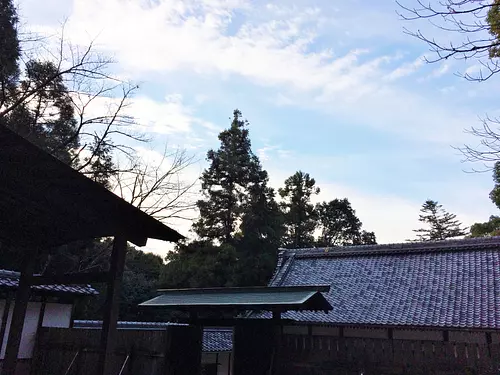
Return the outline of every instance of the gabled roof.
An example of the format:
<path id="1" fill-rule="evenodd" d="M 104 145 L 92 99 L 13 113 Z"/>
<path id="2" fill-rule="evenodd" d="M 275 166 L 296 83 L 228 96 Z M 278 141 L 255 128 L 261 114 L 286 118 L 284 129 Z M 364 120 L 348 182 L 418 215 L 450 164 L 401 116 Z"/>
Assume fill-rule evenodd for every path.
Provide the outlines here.
<path id="1" fill-rule="evenodd" d="M 500 329 L 500 237 L 400 244 L 285 250 L 280 252 L 278 265 L 269 286 L 277 287 L 316 284 L 330 284 L 330 291 L 324 295 L 334 309 L 327 314 L 307 311 L 283 313 L 283 318 L 306 322 L 353 325 L 369 325 Z"/>
<path id="2" fill-rule="evenodd" d="M 139 246 L 144 246 L 148 237 L 168 241 L 176 241 L 183 238 L 180 234 L 128 203 L 99 184 L 86 177 L 0 124 L 0 242 L 5 242 L 28 249 L 34 246 L 58 246 L 75 240 L 122 235 L 126 236 L 128 240 Z"/>
<path id="3" fill-rule="evenodd" d="M 139 306 L 143 307 L 166 308 L 180 310 L 226 309 L 249 310 L 287 311 L 292 310 L 315 310 L 328 311 L 332 308 L 319 291 L 327 291 L 329 287 L 321 286 L 301 285 L 303 286 L 285 287 L 279 288 L 257 287 L 211 288 L 160 290 L 162 294 L 150 300 L 143 302 Z"/>
<path id="4" fill-rule="evenodd" d="M 37 285 L 31 287 L 33 292 L 41 294 L 65 294 L 86 296 L 89 295 L 96 295 L 99 293 L 89 285 L 68 285 L 52 284 L 50 285 Z M 0 289 L 10 289 L 15 290 L 18 288 L 20 273 L 18 272 L 7 270 L 0 270 Z"/>

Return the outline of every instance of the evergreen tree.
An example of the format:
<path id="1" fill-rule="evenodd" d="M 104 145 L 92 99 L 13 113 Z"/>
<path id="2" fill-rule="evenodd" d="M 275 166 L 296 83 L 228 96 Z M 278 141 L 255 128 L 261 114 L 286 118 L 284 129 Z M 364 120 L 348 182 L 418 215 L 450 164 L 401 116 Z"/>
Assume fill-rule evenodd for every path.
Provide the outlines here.
<path id="1" fill-rule="evenodd" d="M 267 172 L 261 171 L 261 180 L 251 185 L 248 190 L 248 199 L 245 205 L 240 227 L 241 237 L 237 243 L 238 265 L 235 275 L 235 284 L 241 286 L 262 285 L 266 285 L 270 279 L 276 263 L 277 253 L 284 230 L 283 225 L 283 218 L 278 205 L 274 198 L 275 194 L 273 189 L 267 186 L 268 182 Z"/>
<path id="2" fill-rule="evenodd" d="M 7 104 L 16 86 L 19 74 L 18 61 L 20 57 L 20 49 L 17 32 L 18 19 L 16 10 L 11 0 L 0 0 L 0 108 Z"/>
<path id="3" fill-rule="evenodd" d="M 370 232 L 363 230 L 361 233 L 361 244 L 368 245 L 373 245 L 377 244 L 376 236 L 374 232 Z"/>
<path id="4" fill-rule="evenodd" d="M 50 80 L 44 89 L 35 91 L 30 100 L 21 104 L 7 116 L 6 123 L 8 127 L 64 162 L 71 165 L 76 164 L 75 152 L 79 144 L 77 124 L 71 98 L 61 76 L 51 80 L 49 79 L 57 74 L 57 68 L 52 62 L 29 61 L 26 65 L 25 78 L 17 84 L 23 92 L 39 86 L 43 82 Z"/>
<path id="5" fill-rule="evenodd" d="M 207 199 L 198 201 L 197 205 L 200 211 L 200 218 L 192 227 L 201 239 L 217 240 L 222 243 L 232 243 L 237 226 L 243 212 L 247 191 L 249 184 L 259 179 L 260 164 L 258 158 L 251 152 L 251 144 L 247 127 L 248 122 L 242 119 L 241 111 L 235 110 L 230 128 L 221 132 L 218 137 L 221 143 L 220 147 L 217 151 L 211 150 L 207 152 L 207 160 L 210 164 L 201 177 L 203 193 Z"/>
<path id="6" fill-rule="evenodd" d="M 188 244 L 182 244 L 167 258 L 168 268 L 163 279 L 166 284 L 172 286 L 193 286 L 264 285 L 269 279 L 274 268 L 281 231 L 281 216 L 277 204 L 274 199 L 274 192 L 268 185 L 268 173 L 262 169 L 259 159 L 252 152 L 248 129 L 248 122 L 242 119 L 241 111 L 235 110 L 230 128 L 223 131 L 219 134 L 220 148 L 207 152 L 208 168 L 201 174 L 202 188 L 205 199 L 197 202 L 201 217 L 192 227 L 201 240 Z"/>
<path id="7" fill-rule="evenodd" d="M 480 223 L 476 223 L 471 226 L 470 231 L 470 237 L 481 237 L 496 236 L 500 236 L 500 216 L 491 215 L 488 222 Z"/>
<path id="8" fill-rule="evenodd" d="M 347 198 L 342 199 L 335 199 L 329 202 L 323 202 L 316 205 L 316 210 L 319 221 L 320 235 L 316 244 L 321 247 L 334 246 L 356 245 L 365 244 L 372 244 L 376 243 L 375 233 L 371 232 L 361 231 L 362 224 Z"/>
<path id="9" fill-rule="evenodd" d="M 298 171 L 293 175 L 286 179 L 284 188 L 279 188 L 279 193 L 283 201 L 281 207 L 283 214 L 286 231 L 282 242 L 283 246 L 290 248 L 304 248 L 314 246 L 314 231 L 317 225 L 317 214 L 311 201 L 312 194 L 319 194 L 320 189 L 315 186 L 315 180 L 309 176 L 309 174 Z"/>
<path id="10" fill-rule="evenodd" d="M 443 209 L 442 205 L 436 201 L 428 200 L 422 205 L 420 216 L 419 214 L 419 221 L 427 225 L 427 227 L 415 230 L 413 231 L 417 233 L 417 241 L 424 241 L 443 240 L 450 238 L 466 235 L 466 232 L 461 223 L 456 219 L 456 215 L 449 213 Z"/>
<path id="11" fill-rule="evenodd" d="M 490 193 L 489 196 L 492 202 L 499 208 L 500 208 L 500 162 L 496 162 L 493 169 L 493 173 L 494 187 Z"/>

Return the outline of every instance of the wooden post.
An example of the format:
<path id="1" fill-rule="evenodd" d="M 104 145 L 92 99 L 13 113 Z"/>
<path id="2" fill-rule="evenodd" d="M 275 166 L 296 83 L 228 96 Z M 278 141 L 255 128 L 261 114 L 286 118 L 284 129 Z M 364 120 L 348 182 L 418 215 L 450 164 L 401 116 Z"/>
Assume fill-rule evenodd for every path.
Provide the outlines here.
<path id="1" fill-rule="evenodd" d="M 3 365 L 2 375 L 15 375 L 18 356 L 27 307 L 30 295 L 30 283 L 34 270 L 38 251 L 37 250 L 29 252 L 26 248 L 25 251 L 22 269 L 16 294 L 14 307 L 11 322 L 7 344 L 5 358 Z"/>
<path id="2" fill-rule="evenodd" d="M 10 310 L 11 302 L 12 299 L 10 293 L 6 295 L 6 300 L 2 317 L 0 329 L 0 353 L 1 353 L 3 346 L 4 339 L 7 325 L 8 318 Z"/>
<path id="3" fill-rule="evenodd" d="M 171 326 L 167 327 L 167 343 L 165 353 L 165 364 L 164 373 L 170 375 L 200 375 L 201 371 L 201 363 L 203 328 L 202 326 Z"/>
<path id="4" fill-rule="evenodd" d="M 115 337 L 119 306 L 119 296 L 125 261 L 127 245 L 127 239 L 123 236 L 115 236 L 114 240 L 109 273 L 104 311 L 103 323 L 101 333 L 100 349 L 98 366 L 98 370 L 97 374 L 102 375 L 111 375 L 110 362 L 110 357 L 112 356 L 115 344 Z"/>
<path id="5" fill-rule="evenodd" d="M 39 347 L 38 339 L 39 341 L 40 332 L 43 326 L 43 320 L 45 315 L 46 303 L 46 298 L 44 295 L 41 299 L 41 303 L 38 320 L 37 327 L 35 334 L 35 346 L 33 352 L 32 358 L 30 364 L 30 374 L 35 375 L 37 370 L 36 365 L 38 361 L 36 357 L 35 357 L 39 351 L 38 345 Z"/>

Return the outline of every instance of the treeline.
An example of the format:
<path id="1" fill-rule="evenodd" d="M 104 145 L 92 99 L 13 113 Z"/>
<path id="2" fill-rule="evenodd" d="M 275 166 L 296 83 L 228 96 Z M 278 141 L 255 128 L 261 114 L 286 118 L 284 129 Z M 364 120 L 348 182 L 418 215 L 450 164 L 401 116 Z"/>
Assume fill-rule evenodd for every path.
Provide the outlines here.
<path id="1" fill-rule="evenodd" d="M 203 198 L 197 202 L 200 216 L 194 223 L 192 228 L 196 236 L 196 240 L 178 245 L 175 250 L 167 255 L 165 271 L 161 283 L 171 287 L 243 286 L 254 285 L 265 285 L 269 280 L 276 263 L 279 247 L 298 248 L 368 244 L 376 243 L 375 233 L 362 230 L 362 224 L 347 198 L 313 204 L 312 198 L 320 192 L 315 180 L 307 173 L 298 171 L 284 181 L 284 186 L 278 189 L 278 195 L 269 185 L 269 176 L 252 150 L 247 121 L 243 119 L 240 111 L 235 109 L 230 127 L 219 134 L 220 147 L 207 153 L 208 166 L 201 176 L 201 191 Z"/>

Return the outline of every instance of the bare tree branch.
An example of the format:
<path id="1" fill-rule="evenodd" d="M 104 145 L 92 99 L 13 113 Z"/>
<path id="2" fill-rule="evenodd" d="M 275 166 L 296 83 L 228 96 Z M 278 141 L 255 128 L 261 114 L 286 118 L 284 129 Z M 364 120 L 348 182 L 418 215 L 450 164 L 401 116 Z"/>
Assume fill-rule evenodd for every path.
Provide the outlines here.
<path id="1" fill-rule="evenodd" d="M 499 6 L 492 0 L 442 0 L 427 4 L 420 0 L 414 0 L 416 6 L 407 6 L 398 1 L 397 2 L 401 10 L 397 12 L 401 19 L 408 21 L 427 20 L 434 28 L 452 34 L 452 36 L 463 35 L 464 37 L 456 41 L 450 36 L 450 42 L 443 41 L 430 37 L 419 30 L 413 31 L 405 28 L 404 32 L 428 44 L 435 57 L 427 60 L 430 63 L 454 58 L 460 60 L 477 59 L 481 66 L 481 70 L 476 74 L 466 73 L 459 75 L 471 81 L 484 81 L 490 78 L 496 73 L 500 71 L 500 66 L 497 59 L 498 50 L 500 46 L 500 41 L 497 36 L 490 32 L 491 26 L 487 20 L 488 13 L 493 6 Z"/>
<path id="2" fill-rule="evenodd" d="M 186 182 L 180 177 L 184 171 L 195 163 L 194 157 L 187 154 L 185 150 L 178 149 L 170 152 L 166 146 L 160 161 L 139 162 L 127 172 L 119 173 L 114 176 L 113 191 L 138 208 L 162 221 L 173 219 L 192 220 L 193 211 L 196 207 L 196 196 L 193 190 L 197 183 L 197 178 L 190 182 Z"/>

